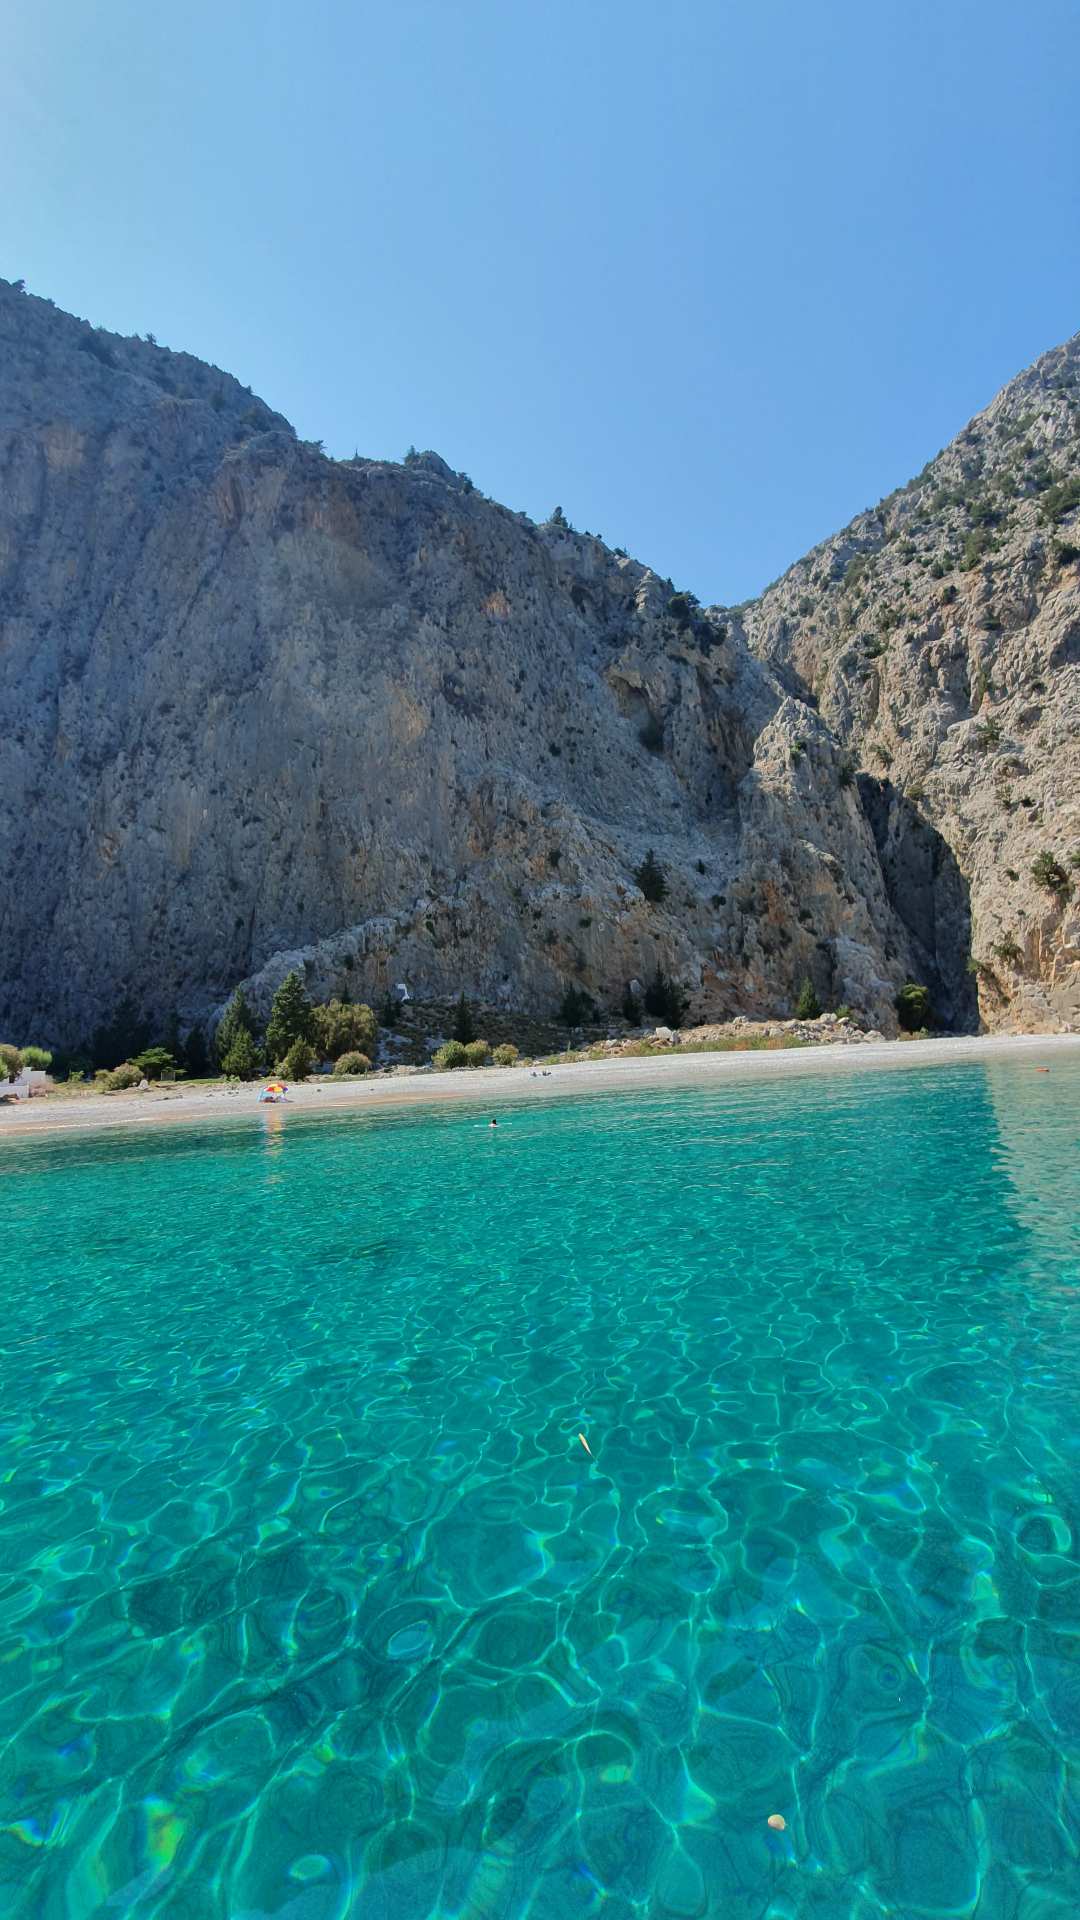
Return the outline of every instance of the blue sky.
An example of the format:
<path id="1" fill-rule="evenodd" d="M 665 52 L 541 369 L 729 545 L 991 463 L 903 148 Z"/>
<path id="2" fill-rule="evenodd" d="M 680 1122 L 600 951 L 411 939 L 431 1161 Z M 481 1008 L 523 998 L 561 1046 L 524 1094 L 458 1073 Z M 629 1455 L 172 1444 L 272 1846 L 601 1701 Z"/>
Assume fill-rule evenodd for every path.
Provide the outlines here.
<path id="1" fill-rule="evenodd" d="M 145 332 L 227 367 L 333 453 L 400 457 L 409 443 L 434 447 L 486 492 L 542 518 L 554 505 L 706 598 L 734 602 L 759 590 L 807 547 L 912 474 L 1019 368 L 1080 326 L 1080 137 L 1075 102 L 1080 16 L 1075 0 L 992 0 L 824 1 L 626 0 L 350 0 L 189 0 L 182 10 L 134 0 L 37 0 L 9 13 L 0 82 L 0 272 L 109 328 Z"/>

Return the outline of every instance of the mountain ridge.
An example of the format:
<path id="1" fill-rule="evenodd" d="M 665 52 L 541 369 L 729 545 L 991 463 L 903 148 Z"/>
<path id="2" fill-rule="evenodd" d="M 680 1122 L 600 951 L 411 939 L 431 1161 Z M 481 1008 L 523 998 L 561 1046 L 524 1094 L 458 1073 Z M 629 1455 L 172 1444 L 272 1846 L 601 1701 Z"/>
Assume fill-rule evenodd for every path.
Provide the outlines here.
<path id="1" fill-rule="evenodd" d="M 1070 901 L 1031 880 L 1004 904 L 990 890 L 976 841 L 994 824 L 939 797 L 912 822 L 910 787 L 945 784 L 956 701 L 935 664 L 920 714 L 905 693 L 902 660 L 850 642 L 898 611 L 933 626 L 928 587 L 979 609 L 1015 589 L 1021 537 L 1041 553 L 1026 632 L 1038 647 L 1076 614 L 1076 568 L 1047 559 L 1046 494 L 1075 474 L 1077 341 L 1051 351 L 1016 379 L 914 481 L 802 558 L 754 603 L 703 609 L 642 564 L 554 521 L 539 525 L 485 497 L 432 453 L 408 461 L 333 461 L 229 375 L 149 342 L 105 334 L 0 282 L 0 724 L 8 770 L 0 800 L 4 952 L 0 1020 L 14 1032 L 73 1044 L 127 996 L 155 1021 L 204 1019 L 242 978 L 259 1000 L 299 961 L 314 991 L 380 992 L 399 977 L 433 998 L 462 988 L 493 1004 L 550 1009 L 570 985 L 609 1008 L 659 967 L 680 980 L 695 1015 L 787 1011 L 803 976 L 887 1030 L 901 980 L 926 977 L 951 1025 L 1063 1025 L 1076 1017 L 1076 931 Z M 1003 468 L 979 424 L 1027 380 L 1036 481 L 998 503 Z M 972 899 L 980 931 L 1026 915 L 1024 969 L 970 974 Z M 1067 638 L 1049 704 L 1063 715 L 1053 777 L 1073 788 L 1075 665 Z M 954 522 L 957 544 L 977 534 L 973 565 L 930 576 L 922 557 Z M 920 496 L 979 455 L 987 483 L 923 513 Z M 634 876 L 652 846 L 666 875 L 665 899 L 647 901 Z M 903 637 L 908 672 L 941 639 Z M 1074 804 L 1055 823 L 1080 842 Z"/>

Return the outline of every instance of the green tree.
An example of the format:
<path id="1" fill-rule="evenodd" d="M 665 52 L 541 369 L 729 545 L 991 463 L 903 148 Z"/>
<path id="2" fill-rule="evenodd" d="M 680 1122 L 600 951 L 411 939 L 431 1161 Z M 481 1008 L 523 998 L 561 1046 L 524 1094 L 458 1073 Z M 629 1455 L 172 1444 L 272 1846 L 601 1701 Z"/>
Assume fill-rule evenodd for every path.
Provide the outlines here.
<path id="1" fill-rule="evenodd" d="M 664 872 L 656 858 L 654 851 L 650 847 L 644 860 L 634 872 L 635 881 L 647 901 L 654 904 L 659 904 L 665 899 L 668 889 Z"/>
<path id="2" fill-rule="evenodd" d="M 5 1043 L 0 1045 L 0 1080 L 14 1080 L 22 1069 L 22 1056 L 19 1050 L 12 1045 Z"/>
<path id="3" fill-rule="evenodd" d="M 365 1074 L 371 1070 L 371 1059 L 361 1051 L 350 1050 L 339 1056 L 334 1065 L 333 1071 L 334 1077 L 345 1077 Z"/>
<path id="4" fill-rule="evenodd" d="M 699 605 L 698 597 L 688 591 L 673 593 L 667 604 L 667 611 L 681 632 L 690 626 L 693 615 Z"/>
<path id="5" fill-rule="evenodd" d="M 452 1028 L 452 1038 L 464 1045 L 470 1044 L 476 1037 L 476 1030 L 470 1006 L 464 991 L 462 991 L 455 1012 Z"/>
<path id="6" fill-rule="evenodd" d="M 802 982 L 795 1008 L 795 1017 L 800 1020 L 808 1021 L 815 1020 L 820 1016 L 822 1009 L 812 982 L 808 976 Z"/>
<path id="7" fill-rule="evenodd" d="M 561 1023 L 569 1027 L 576 1027 L 595 1017 L 596 1009 L 592 998 L 583 990 L 570 983 L 565 989 L 559 1008 L 557 1016 Z"/>
<path id="8" fill-rule="evenodd" d="M 32 1045 L 21 1047 L 22 1064 L 26 1069 L 48 1071 L 52 1063 L 53 1057 L 51 1051 Z"/>
<path id="9" fill-rule="evenodd" d="M 314 1012 L 300 976 L 295 969 L 288 973 L 275 994 L 266 1033 L 266 1048 L 272 1062 L 280 1063 L 296 1041 L 303 1040 L 309 1047 L 313 1044 L 315 1035 Z"/>
<path id="10" fill-rule="evenodd" d="M 1067 872 L 1060 862 L 1047 850 L 1037 856 L 1031 867 L 1032 876 L 1039 885 L 1058 896 L 1060 900 L 1067 901 L 1071 896 L 1073 888 Z"/>
<path id="11" fill-rule="evenodd" d="M 919 1032 L 935 1023 L 929 990 L 925 986 L 909 982 L 900 988 L 895 997 L 894 1003 L 899 1024 L 904 1031 Z"/>
<path id="12" fill-rule="evenodd" d="M 360 1052 L 370 1057 L 374 1052 L 377 1038 L 377 1023 L 372 1009 L 368 1005 L 348 1003 L 335 999 L 313 1009 L 315 1049 L 320 1058 L 336 1061 L 342 1054 L 352 1051 Z"/>
<path id="13" fill-rule="evenodd" d="M 136 1055 L 132 1063 L 140 1069 L 142 1075 L 149 1081 L 159 1081 L 165 1072 L 176 1067 L 175 1056 L 163 1046 L 156 1046 L 145 1050 Z"/>
<path id="14" fill-rule="evenodd" d="M 285 1079 L 291 1081 L 302 1081 L 308 1077 L 315 1063 L 313 1050 L 309 1041 L 299 1034 L 291 1043 L 282 1063 L 282 1072 Z"/>
<path id="15" fill-rule="evenodd" d="M 231 1052 L 241 1032 L 254 1041 L 256 1033 L 256 1022 L 242 986 L 236 988 L 217 1027 L 214 1038 L 214 1051 L 223 1068 L 225 1059 Z M 194 1071 L 189 1060 L 189 1071 Z M 189 1035 L 189 1049 L 192 1040 Z"/>
<path id="16" fill-rule="evenodd" d="M 137 1088 L 143 1076 L 139 1067 L 133 1062 L 123 1062 L 104 1076 L 105 1091 L 122 1091 Z"/>
<path id="17" fill-rule="evenodd" d="M 245 1028 L 239 1026 L 228 1049 L 221 1059 L 221 1068 L 226 1077 L 246 1081 L 254 1080 L 259 1074 L 261 1066 L 260 1051 L 252 1034 Z"/>
<path id="18" fill-rule="evenodd" d="M 468 1064 L 466 1043 L 451 1038 L 433 1054 L 433 1065 L 440 1070 L 452 1070 L 464 1067 Z"/>
<path id="19" fill-rule="evenodd" d="M 89 1046 L 84 1043 L 71 1049 L 58 1049 L 54 1055 L 52 1072 L 55 1078 L 73 1080 L 77 1082 L 93 1070 L 93 1060 Z"/>
<path id="20" fill-rule="evenodd" d="M 685 998 L 679 985 L 666 974 L 659 964 L 645 991 L 644 1004 L 646 1011 L 669 1027 L 677 1028 L 681 1025 L 686 1009 Z"/>
<path id="21" fill-rule="evenodd" d="M 965 538 L 959 563 L 961 571 L 972 571 L 987 554 L 994 549 L 997 543 L 989 529 L 985 527 L 978 527 L 968 532 Z"/>
<path id="22" fill-rule="evenodd" d="M 1043 494 L 1040 502 L 1044 518 L 1052 524 L 1057 524 L 1080 503 L 1080 475 L 1074 475 L 1050 486 Z"/>
<path id="23" fill-rule="evenodd" d="M 150 1038 L 149 1024 L 138 1012 L 130 995 L 124 995 L 109 1020 L 98 1026 L 93 1037 L 92 1048 L 95 1065 L 108 1068 L 129 1063 L 132 1056 L 146 1046 Z"/>
<path id="24" fill-rule="evenodd" d="M 642 1009 L 639 1001 L 628 984 L 625 989 L 620 1007 L 622 1017 L 630 1026 L 639 1027 L 641 1023 Z"/>
<path id="25" fill-rule="evenodd" d="M 187 1074 L 191 1079 L 207 1077 L 210 1070 L 210 1061 L 203 1028 L 197 1024 L 190 1030 L 183 1048 L 183 1057 Z"/>

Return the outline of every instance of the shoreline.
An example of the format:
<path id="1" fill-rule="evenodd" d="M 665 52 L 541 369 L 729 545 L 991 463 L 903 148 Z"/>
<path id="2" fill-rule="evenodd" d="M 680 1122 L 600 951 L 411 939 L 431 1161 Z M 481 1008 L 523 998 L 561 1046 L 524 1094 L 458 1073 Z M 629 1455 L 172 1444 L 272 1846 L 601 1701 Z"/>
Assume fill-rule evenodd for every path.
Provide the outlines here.
<path id="1" fill-rule="evenodd" d="M 470 1105 L 603 1092 L 664 1090 L 821 1072 L 893 1070 L 1009 1059 L 1035 1064 L 1080 1058 L 1080 1034 L 1020 1036 L 991 1035 L 922 1040 L 820 1045 L 771 1051 L 672 1053 L 650 1058 L 620 1056 L 550 1067 L 543 1076 L 527 1067 L 469 1069 L 352 1080 L 304 1082 L 291 1089 L 286 1105 L 267 1110 L 279 1114 L 338 1114 L 455 1101 Z M 264 1113 L 258 1102 L 261 1082 L 202 1090 L 154 1086 L 146 1092 L 95 1094 L 55 1101 L 47 1096 L 0 1107 L 0 1138 L 33 1139 L 122 1129 L 249 1118 Z"/>

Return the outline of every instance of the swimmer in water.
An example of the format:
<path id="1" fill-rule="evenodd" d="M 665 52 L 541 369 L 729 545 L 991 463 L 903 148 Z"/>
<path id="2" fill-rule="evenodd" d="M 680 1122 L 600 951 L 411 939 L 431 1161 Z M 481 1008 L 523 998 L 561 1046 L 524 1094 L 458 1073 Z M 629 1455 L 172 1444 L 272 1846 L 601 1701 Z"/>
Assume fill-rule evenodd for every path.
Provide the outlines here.
<path id="1" fill-rule="evenodd" d="M 489 1127 L 493 1128 L 497 1127 L 497 1120 L 494 1118 L 492 1118 L 489 1123 Z"/>

